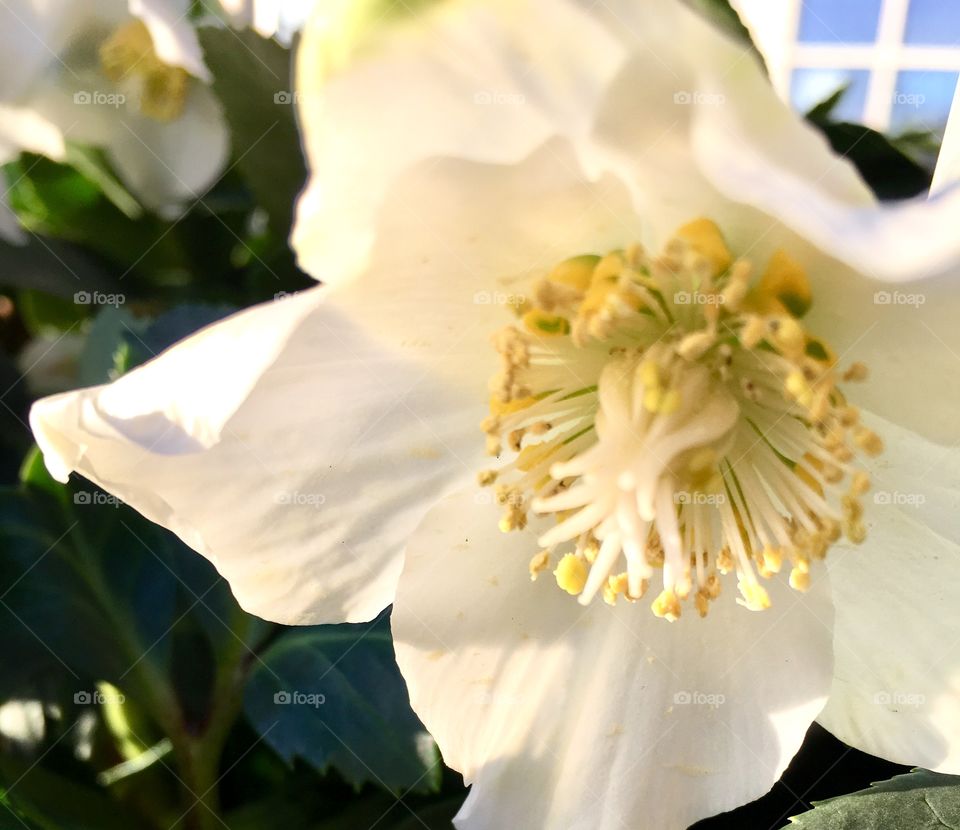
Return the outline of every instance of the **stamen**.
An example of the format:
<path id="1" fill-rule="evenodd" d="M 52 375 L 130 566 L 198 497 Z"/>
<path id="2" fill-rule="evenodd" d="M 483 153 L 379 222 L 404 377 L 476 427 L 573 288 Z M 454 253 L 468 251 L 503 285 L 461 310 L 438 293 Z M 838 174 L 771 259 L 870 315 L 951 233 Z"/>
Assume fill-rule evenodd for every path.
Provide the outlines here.
<path id="1" fill-rule="evenodd" d="M 866 379 L 866 367 L 856 362 L 841 373 L 829 346 L 808 334 L 800 319 L 813 300 L 803 268 L 784 253 L 776 254 L 756 282 L 750 262 L 733 259 L 718 228 L 706 219 L 683 226 L 658 258 L 638 247 L 565 259 L 533 287 L 519 323 L 499 331 L 493 341 L 501 357 L 501 370 L 491 383 L 490 415 L 483 425 L 491 455 L 507 456 L 496 469 L 480 473 L 479 484 L 493 487 L 505 512 L 499 526 L 505 531 L 526 527 L 530 511 L 555 517 L 555 526 L 541 534 L 528 570 L 534 580 L 558 556 L 554 574 L 559 587 L 586 605 L 599 594 L 607 604 L 642 598 L 652 582 L 660 583 L 650 610 L 663 619 L 676 620 L 689 600 L 702 618 L 721 591 L 722 575 L 736 574 L 739 604 L 753 611 L 770 607 L 770 596 L 762 581 L 781 578 L 801 592 L 810 588 L 810 561 L 822 559 L 841 535 L 856 544 L 865 538 L 862 497 L 869 489 L 869 475 L 854 465 L 857 455 L 881 453 L 882 443 L 836 385 Z"/>
<path id="2" fill-rule="evenodd" d="M 99 54 L 102 72 L 113 82 L 132 89 L 138 98 L 141 112 L 148 117 L 158 121 L 165 122 L 176 120 L 182 113 L 189 90 L 190 76 L 183 68 L 167 65 L 157 56 L 150 33 L 145 24 L 139 20 L 133 20 L 118 27 L 100 47 Z"/>

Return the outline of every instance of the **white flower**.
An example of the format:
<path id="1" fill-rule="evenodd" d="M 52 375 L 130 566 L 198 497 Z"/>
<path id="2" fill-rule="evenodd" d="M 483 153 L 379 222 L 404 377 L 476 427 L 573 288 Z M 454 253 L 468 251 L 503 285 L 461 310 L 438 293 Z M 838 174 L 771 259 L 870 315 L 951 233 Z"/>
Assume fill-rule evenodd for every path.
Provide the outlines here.
<path id="1" fill-rule="evenodd" d="M 23 149 L 63 160 L 67 141 L 103 147 L 119 175 L 145 205 L 166 211 L 204 192 L 222 168 L 228 153 L 228 139 L 220 108 L 207 84 L 209 77 L 189 15 L 188 0 L 114 0 L 92 3 L 75 0 L 11 0 L 0 7 L 3 75 L 0 81 L 0 110 L 4 114 L 0 135 L 0 161 L 8 161 Z"/>
<path id="2" fill-rule="evenodd" d="M 960 769 L 960 653 L 951 643 L 960 576 L 956 511 L 960 329 L 957 324 L 960 193 L 880 207 L 850 165 L 778 101 L 752 58 L 674 2 L 607 4 L 589 13 L 574 3 L 461 1 L 376 36 L 352 66 L 320 89 L 311 87 L 310 31 L 300 60 L 304 134 L 313 173 L 295 232 L 301 260 L 327 286 L 241 313 L 199 333 L 113 384 L 41 400 L 30 417 L 48 465 L 59 480 L 76 470 L 177 533 L 215 563 L 249 611 L 291 623 L 367 620 L 392 601 L 397 656 L 417 713 L 473 789 L 457 821 L 460 827 L 675 828 L 758 797 L 779 777 L 815 716 L 846 742 L 898 761 L 949 771 Z M 480 423 L 501 460 L 485 459 Z"/>
<path id="3" fill-rule="evenodd" d="M 220 0 L 220 4 L 236 26 L 248 26 L 264 37 L 277 37 L 282 43 L 290 43 L 295 33 L 301 29 L 308 18 L 316 0 Z M 324 6 L 331 5 L 331 0 L 325 0 Z M 352 4 L 358 0 L 350 0 Z"/>

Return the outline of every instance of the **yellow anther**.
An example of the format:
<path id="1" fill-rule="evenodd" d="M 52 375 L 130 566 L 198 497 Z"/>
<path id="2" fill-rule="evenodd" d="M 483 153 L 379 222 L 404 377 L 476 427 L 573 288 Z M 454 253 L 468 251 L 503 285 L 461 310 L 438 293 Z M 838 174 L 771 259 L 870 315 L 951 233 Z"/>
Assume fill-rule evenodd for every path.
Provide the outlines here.
<path id="1" fill-rule="evenodd" d="M 735 566 L 734 561 L 729 548 L 725 546 L 718 553 L 716 559 L 716 566 L 719 572 L 724 575 L 734 570 Z"/>
<path id="2" fill-rule="evenodd" d="M 705 618 L 708 615 L 710 598 L 704 589 L 697 590 L 695 597 L 695 603 L 698 613 L 701 618 Z"/>
<path id="3" fill-rule="evenodd" d="M 678 410 L 682 402 L 680 391 L 676 389 L 670 389 L 663 397 L 660 403 L 659 412 L 664 415 L 670 415 Z"/>
<path id="4" fill-rule="evenodd" d="M 867 366 L 861 362 L 854 362 L 843 374 L 843 380 L 847 382 L 858 382 L 866 380 L 869 374 Z"/>
<path id="5" fill-rule="evenodd" d="M 595 560 L 598 553 L 600 545 L 597 539 L 591 536 L 583 545 L 581 552 L 588 563 L 592 564 Z"/>
<path id="6" fill-rule="evenodd" d="M 852 520 L 843 522 L 843 532 L 847 539 L 854 544 L 861 544 L 865 541 L 867 533 L 865 525 L 860 520 Z"/>
<path id="7" fill-rule="evenodd" d="M 628 587 L 628 575 L 625 573 L 609 576 L 603 590 L 603 598 L 606 603 L 612 606 L 616 604 L 616 601 L 619 595 L 627 595 Z"/>
<path id="8" fill-rule="evenodd" d="M 579 557 L 569 552 L 561 558 L 554 573 L 558 586 L 569 594 L 576 595 L 581 593 L 586 582 L 588 571 L 586 563 Z"/>
<path id="9" fill-rule="evenodd" d="M 808 590 L 810 586 L 809 566 L 805 562 L 801 562 L 792 568 L 789 578 L 789 583 L 792 589 L 803 592 Z"/>
<path id="10" fill-rule="evenodd" d="M 139 20 L 133 20 L 118 27 L 100 46 L 99 53 L 101 69 L 108 78 L 116 83 L 134 81 L 139 85 L 140 109 L 143 114 L 157 121 L 166 122 L 177 119 L 182 113 L 189 89 L 190 76 L 183 68 L 167 65 L 157 56 L 151 35 L 145 24 Z"/>
<path id="11" fill-rule="evenodd" d="M 615 251 L 604 256 L 597 261 L 591 276 L 591 287 L 605 283 L 615 283 L 626 266 L 624 259 L 621 253 Z"/>
<path id="12" fill-rule="evenodd" d="M 524 326 L 532 333 L 542 336 L 561 336 L 568 335 L 571 330 L 570 322 L 563 316 L 550 314 L 540 309 L 535 308 L 526 312 L 523 317 Z"/>
<path id="13" fill-rule="evenodd" d="M 660 387 L 660 369 L 656 362 L 648 359 L 641 363 L 638 370 L 638 376 L 641 383 L 646 387 Z"/>
<path id="14" fill-rule="evenodd" d="M 651 605 L 651 609 L 656 616 L 672 622 L 681 617 L 681 606 L 679 600 L 672 590 L 668 589 L 664 589 L 657 597 Z"/>
<path id="15" fill-rule="evenodd" d="M 783 560 L 783 554 L 781 550 L 768 545 L 763 548 L 760 555 L 760 568 L 766 572 L 762 575 L 774 574 L 779 573 L 781 569 Z"/>
<path id="16" fill-rule="evenodd" d="M 798 370 L 794 370 L 789 373 L 785 383 L 785 388 L 788 394 L 795 400 L 803 406 L 809 406 L 813 398 L 811 389 L 807 381 L 802 372 Z"/>
<path id="17" fill-rule="evenodd" d="M 869 455 L 876 456 L 883 452 L 883 441 L 875 432 L 865 427 L 859 427 L 854 433 L 854 440 L 857 445 Z"/>
<path id="18" fill-rule="evenodd" d="M 490 486 L 496 481 L 497 473 L 495 470 L 484 470 L 479 473 L 477 477 L 478 484 L 483 487 Z"/>
<path id="19" fill-rule="evenodd" d="M 700 218 L 685 224 L 676 231 L 674 236 L 687 242 L 692 248 L 709 262 L 712 270 L 712 275 L 716 276 L 727 270 L 731 265 L 733 258 L 718 226 L 711 220 L 704 218 Z"/>
<path id="20" fill-rule="evenodd" d="M 550 553 L 546 551 L 542 551 L 532 557 L 529 563 L 529 570 L 531 581 L 535 581 L 540 573 L 549 567 Z"/>
<path id="21" fill-rule="evenodd" d="M 841 501 L 844 517 L 849 520 L 859 520 L 863 515 L 863 506 L 861 501 L 854 496 L 848 494 L 843 496 Z"/>
<path id="22" fill-rule="evenodd" d="M 770 319 L 768 326 L 774 344 L 783 352 L 790 354 L 796 354 L 801 352 L 805 346 L 806 338 L 803 328 L 796 320 L 788 316 L 781 316 Z"/>
<path id="23" fill-rule="evenodd" d="M 755 611 L 765 610 L 770 607 L 770 601 L 769 596 L 765 588 L 756 581 L 739 581 L 738 587 L 742 597 L 737 599 L 737 602 L 750 610 Z"/>
<path id="24" fill-rule="evenodd" d="M 843 427 L 849 428 L 856 425 L 859 421 L 860 415 L 859 410 L 853 406 L 844 406 L 838 410 L 838 420 Z"/>
<path id="25" fill-rule="evenodd" d="M 851 482 L 851 493 L 855 495 L 863 495 L 869 491 L 871 482 L 869 474 L 864 471 L 858 471 L 854 473 Z"/>
<path id="26" fill-rule="evenodd" d="M 756 315 L 748 316 L 739 336 L 741 344 L 747 349 L 752 349 L 760 343 L 767 336 L 767 327 L 763 318 Z"/>
<path id="27" fill-rule="evenodd" d="M 802 317 L 809 309 L 812 303 L 812 291 L 805 271 L 802 266 L 782 250 L 778 250 L 772 256 L 765 271 L 748 299 L 748 306 L 757 313 L 766 314 L 788 314 L 795 317 Z"/>
<path id="28" fill-rule="evenodd" d="M 595 270 L 602 257 L 595 255 L 581 255 L 564 260 L 552 270 L 548 276 L 550 281 L 585 292 L 589 287 Z"/>
<path id="29" fill-rule="evenodd" d="M 716 573 L 711 573 L 707 578 L 706 582 L 703 589 L 707 594 L 710 599 L 715 599 L 721 594 L 721 582 Z"/>
<path id="30" fill-rule="evenodd" d="M 657 386 L 650 386 L 645 389 L 643 397 L 643 405 L 646 410 L 651 413 L 656 413 L 660 408 L 663 397 L 663 393 L 661 387 Z"/>

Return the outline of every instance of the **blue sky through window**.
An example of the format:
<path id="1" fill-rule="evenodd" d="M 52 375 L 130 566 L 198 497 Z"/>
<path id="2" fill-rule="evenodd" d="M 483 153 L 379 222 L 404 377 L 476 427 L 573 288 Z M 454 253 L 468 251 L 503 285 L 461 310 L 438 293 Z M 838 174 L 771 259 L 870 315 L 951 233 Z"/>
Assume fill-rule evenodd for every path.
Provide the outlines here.
<path id="1" fill-rule="evenodd" d="M 800 17 L 798 37 L 799 42 L 850 43 L 873 43 L 876 39 L 880 16 L 881 0 L 803 0 Z M 769 0 L 769 2 L 778 2 L 781 0 Z"/>

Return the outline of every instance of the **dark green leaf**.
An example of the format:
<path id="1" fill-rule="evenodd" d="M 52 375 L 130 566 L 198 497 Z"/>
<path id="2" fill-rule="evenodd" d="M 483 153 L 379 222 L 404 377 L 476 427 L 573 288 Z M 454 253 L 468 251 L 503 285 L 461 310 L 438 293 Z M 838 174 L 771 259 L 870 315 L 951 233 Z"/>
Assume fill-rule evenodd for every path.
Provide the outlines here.
<path id="1" fill-rule="evenodd" d="M 834 120 L 833 114 L 839 104 L 849 89 L 850 84 L 845 84 L 840 86 L 837 90 L 810 109 L 806 114 L 806 118 L 815 123 L 821 123 Z"/>
<path id="2" fill-rule="evenodd" d="M 865 126 L 853 123 L 813 122 L 824 134 L 836 153 L 849 159 L 857 168 L 863 178 L 879 199 L 885 200 L 904 199 L 928 192 L 931 180 L 931 174 L 901 152 L 883 135 Z"/>
<path id="3" fill-rule="evenodd" d="M 128 830 L 142 825 L 142 820 L 103 792 L 80 784 L 40 767 L 14 761 L 4 757 L 0 762 L 0 806 L 0 828 L 14 828 L 21 830 L 25 827 L 46 830 Z"/>
<path id="4" fill-rule="evenodd" d="M 437 749 L 409 707 L 405 686 L 395 663 L 389 631 L 382 623 L 369 626 L 345 625 L 311 627 L 287 632 L 263 653 L 252 674 L 245 693 L 245 713 L 267 742 L 287 761 L 300 756 L 321 771 L 333 766 L 355 786 L 370 781 L 393 790 L 435 791 L 441 771 Z"/>
<path id="5" fill-rule="evenodd" d="M 889 830 L 896 828 L 915 830 L 960 830 L 960 777 L 940 774 L 922 770 L 915 771 L 878 783 L 865 790 L 816 803 L 814 809 L 790 819 L 792 823 L 803 830 Z"/>
<path id="6" fill-rule="evenodd" d="M 291 76 L 291 53 L 275 41 L 262 38 L 250 31 L 239 32 L 226 28 L 205 27 L 199 30 L 206 61 L 214 77 L 214 90 L 223 105 L 233 140 L 233 153 L 237 164 L 257 198 L 258 203 L 269 213 L 271 227 L 279 237 L 286 238 L 292 223 L 295 199 L 306 179 L 306 168 L 302 156 L 294 112 Z"/>

